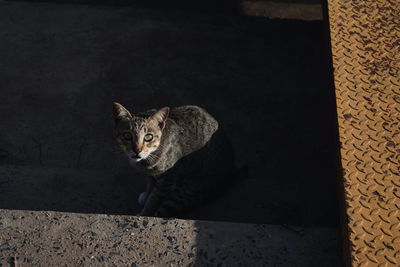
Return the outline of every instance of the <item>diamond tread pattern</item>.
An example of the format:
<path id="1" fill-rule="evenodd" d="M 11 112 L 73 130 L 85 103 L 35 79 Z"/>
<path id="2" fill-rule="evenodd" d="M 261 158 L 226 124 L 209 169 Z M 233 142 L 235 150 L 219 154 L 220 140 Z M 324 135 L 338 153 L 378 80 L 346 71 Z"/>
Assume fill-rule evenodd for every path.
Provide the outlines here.
<path id="1" fill-rule="evenodd" d="M 340 142 L 341 161 L 343 169 L 345 207 L 350 261 L 352 266 L 400 266 L 400 122 L 400 0 L 328 0 L 328 8 L 336 97 Z"/>

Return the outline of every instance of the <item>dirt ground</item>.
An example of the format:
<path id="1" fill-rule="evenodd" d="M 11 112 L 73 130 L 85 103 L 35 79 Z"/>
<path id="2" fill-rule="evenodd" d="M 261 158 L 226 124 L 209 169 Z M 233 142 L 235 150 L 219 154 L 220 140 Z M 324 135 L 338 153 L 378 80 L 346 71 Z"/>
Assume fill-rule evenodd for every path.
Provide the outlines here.
<path id="1" fill-rule="evenodd" d="M 75 214 L 67 213 L 0 210 L 0 266 L 145 266 L 309 266 L 340 266 L 340 262 L 335 252 L 339 244 L 336 232 L 328 228 L 315 228 L 287 227 L 275 225 L 260 225 L 169 219 L 123 216 Z"/>

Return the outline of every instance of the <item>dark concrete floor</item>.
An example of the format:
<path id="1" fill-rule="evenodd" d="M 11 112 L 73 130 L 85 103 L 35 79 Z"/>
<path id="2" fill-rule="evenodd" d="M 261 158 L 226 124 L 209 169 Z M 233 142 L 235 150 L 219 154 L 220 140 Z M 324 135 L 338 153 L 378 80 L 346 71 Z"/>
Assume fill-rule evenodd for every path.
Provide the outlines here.
<path id="1" fill-rule="evenodd" d="M 112 137 L 111 102 L 118 101 L 135 111 L 167 105 L 195 104 L 203 107 L 216 117 L 227 130 L 234 146 L 238 165 L 248 164 L 250 171 L 249 176 L 238 185 L 230 189 L 216 202 L 189 215 L 190 218 L 260 223 L 285 223 L 303 225 L 337 226 L 335 144 L 332 111 L 330 107 L 326 44 L 322 22 L 308 22 L 182 12 L 178 11 L 37 3 L 0 2 L 0 165 L 0 208 L 49 210 L 119 214 L 136 214 L 138 208 L 135 202 L 138 194 L 144 190 L 144 178 L 131 169 Z"/>

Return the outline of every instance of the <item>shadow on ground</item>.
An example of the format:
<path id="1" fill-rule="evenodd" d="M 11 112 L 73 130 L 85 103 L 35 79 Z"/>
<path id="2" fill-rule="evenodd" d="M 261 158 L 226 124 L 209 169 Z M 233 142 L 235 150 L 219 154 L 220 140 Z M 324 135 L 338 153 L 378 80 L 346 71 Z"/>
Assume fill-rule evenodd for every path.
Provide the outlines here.
<path id="1" fill-rule="evenodd" d="M 214 222 L 200 221 L 196 221 L 195 226 L 197 232 L 195 246 L 196 252 L 196 256 L 192 266 L 304 266 L 317 267 L 321 266 L 332 267 L 338 267 L 342 265 L 338 251 L 340 251 L 340 243 L 338 237 L 338 232 L 330 228 L 310 228 L 294 227 L 282 225 L 261 225 L 247 224 L 242 229 L 239 224 L 225 224 L 220 228 Z"/>
<path id="2" fill-rule="evenodd" d="M 0 100 L 0 186 L 0 208 L 50 210 L 91 213 L 136 214 L 138 210 L 136 203 L 137 194 L 144 190 L 144 177 L 132 170 L 112 137 L 111 102 L 117 101 L 136 111 L 168 105 L 196 104 L 203 107 L 216 117 L 225 128 L 234 146 L 238 165 L 248 164 L 250 171 L 249 176 L 238 185 L 230 188 L 215 202 L 188 215 L 188 218 L 261 223 L 286 223 L 302 225 L 337 225 L 334 137 L 327 78 L 326 54 L 322 22 L 310 22 L 275 20 L 224 15 L 206 15 L 175 11 L 64 5 L 11 3 L 0 2 L 0 89 L 3 96 Z"/>

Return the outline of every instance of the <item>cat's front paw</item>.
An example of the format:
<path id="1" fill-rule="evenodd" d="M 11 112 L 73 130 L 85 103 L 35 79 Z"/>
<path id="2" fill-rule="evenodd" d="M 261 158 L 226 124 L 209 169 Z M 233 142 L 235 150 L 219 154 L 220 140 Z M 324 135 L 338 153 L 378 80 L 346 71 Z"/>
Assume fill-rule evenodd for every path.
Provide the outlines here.
<path id="1" fill-rule="evenodd" d="M 138 199 L 138 203 L 140 206 L 144 206 L 146 201 L 147 195 L 147 193 L 146 192 L 142 192 L 139 196 Z"/>

